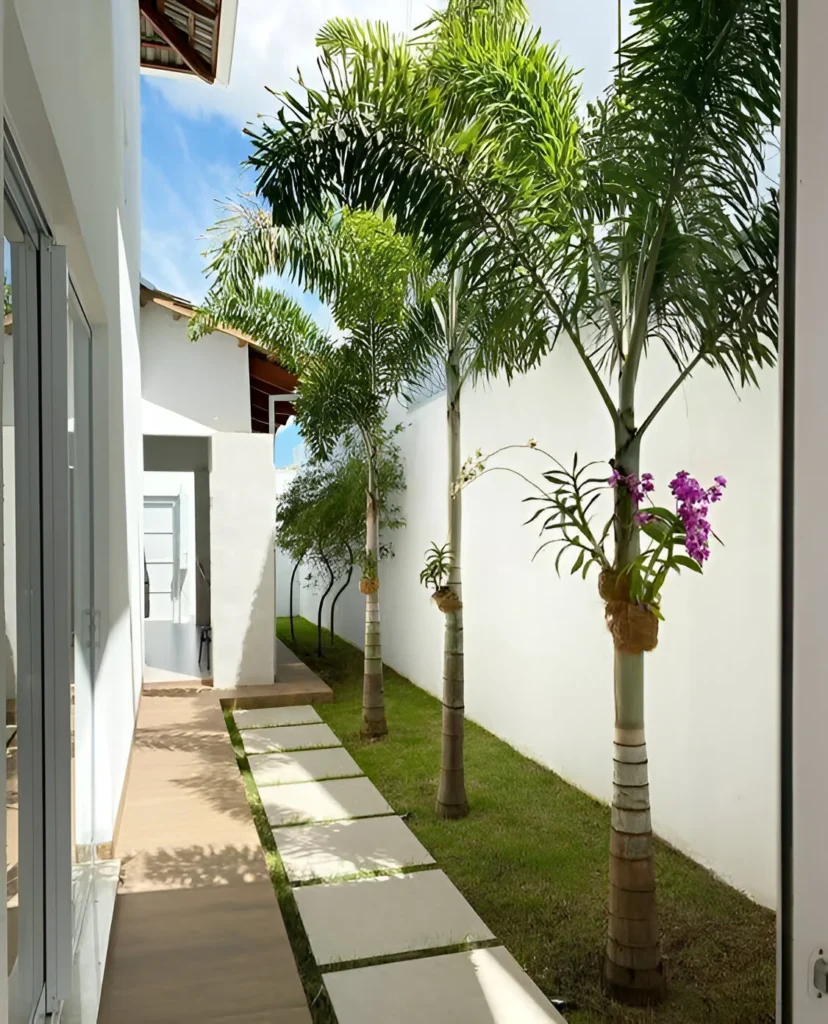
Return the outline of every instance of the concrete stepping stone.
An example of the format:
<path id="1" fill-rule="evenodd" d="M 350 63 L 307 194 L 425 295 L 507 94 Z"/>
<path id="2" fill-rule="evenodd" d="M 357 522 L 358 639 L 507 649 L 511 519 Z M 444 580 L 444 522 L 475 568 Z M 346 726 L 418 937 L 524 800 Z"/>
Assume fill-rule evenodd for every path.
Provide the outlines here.
<path id="1" fill-rule="evenodd" d="M 261 728 L 241 731 L 241 736 L 245 750 L 248 754 L 257 754 L 280 751 L 286 751 L 341 746 L 341 742 L 327 724 L 309 724 L 269 728 Z"/>
<path id="2" fill-rule="evenodd" d="M 321 782 L 309 782 L 293 785 L 267 786 L 259 793 L 269 822 L 273 827 L 393 814 L 393 809 L 374 785 L 365 776 L 356 778 L 332 779 Z"/>
<path id="3" fill-rule="evenodd" d="M 252 755 L 248 758 L 254 780 L 258 787 L 305 782 L 362 775 L 362 771 L 348 752 L 342 746 L 326 749 L 297 751 L 290 753 L 276 753 Z"/>
<path id="4" fill-rule="evenodd" d="M 239 709 L 234 711 L 233 715 L 237 726 L 240 730 L 257 728 L 296 725 L 318 724 L 323 721 L 315 709 L 310 705 L 296 705 L 298 706 L 273 707 L 250 709 Z"/>
<path id="5" fill-rule="evenodd" d="M 347 820 L 275 830 L 274 836 L 288 879 L 293 882 L 333 879 L 365 872 L 397 870 L 407 867 L 435 864 L 434 859 L 398 816 L 379 817 Z"/>
<path id="6" fill-rule="evenodd" d="M 421 1024 L 424 1020 L 432 1024 L 565 1024 L 564 1019 L 503 946 L 328 973 L 324 979 L 339 1024 Z"/>
<path id="7" fill-rule="evenodd" d="M 492 940 L 494 936 L 442 871 L 436 870 L 301 887 L 293 891 L 317 963 L 321 966 L 419 950 L 457 945 L 470 941 Z"/>

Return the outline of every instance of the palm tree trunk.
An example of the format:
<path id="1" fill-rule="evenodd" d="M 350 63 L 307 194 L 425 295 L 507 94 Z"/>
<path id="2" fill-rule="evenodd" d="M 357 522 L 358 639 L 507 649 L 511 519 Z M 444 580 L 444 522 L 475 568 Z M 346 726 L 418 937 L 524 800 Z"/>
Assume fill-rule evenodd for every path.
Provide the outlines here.
<path id="1" fill-rule="evenodd" d="M 606 988 L 612 997 L 630 1005 L 648 1005 L 658 1001 L 664 994 L 664 980 L 657 909 L 644 716 L 644 655 L 616 653 L 614 666 L 615 718 L 613 792 L 611 819 L 609 919 L 604 974 Z M 619 487 L 616 494 L 616 568 L 623 568 L 640 552 L 639 531 L 633 520 L 633 507 L 628 495 Z M 639 446 L 637 440 L 629 444 L 630 433 L 623 425 L 616 440 L 618 469 L 625 474 L 639 473 Z"/>
<path id="2" fill-rule="evenodd" d="M 469 811 L 465 785 L 464 764 L 464 674 L 463 613 L 462 608 L 445 614 L 441 766 L 440 778 L 435 813 L 444 818 L 455 819 L 465 817 Z M 461 469 L 461 381 L 458 354 L 453 350 L 447 363 L 448 480 L 448 541 L 451 558 L 448 585 L 462 602 L 461 548 L 462 544 L 462 492 L 452 493 Z"/>
<path id="3" fill-rule="evenodd" d="M 379 589 L 375 590 L 366 596 L 365 625 L 364 664 L 362 738 L 380 738 L 388 733 L 385 711 L 383 685 L 383 672 L 381 646 Z M 374 454 L 371 450 L 368 455 L 368 488 L 366 518 L 366 551 L 373 556 L 378 574 L 379 550 L 379 496 L 377 491 L 376 468 Z"/>
<path id="4" fill-rule="evenodd" d="M 322 619 L 324 602 L 333 587 L 335 583 L 335 576 L 329 560 L 323 551 L 320 550 L 321 557 L 328 571 L 330 579 L 328 586 L 320 598 L 318 609 L 317 636 L 317 653 L 320 658 L 323 654 L 322 631 Z"/>
<path id="5" fill-rule="evenodd" d="M 332 647 L 335 643 L 335 609 L 337 601 L 350 584 L 352 578 L 354 565 L 353 553 L 350 545 L 346 544 L 348 556 L 349 565 L 346 578 L 342 587 L 337 591 L 332 600 L 330 612 L 330 627 L 331 641 Z"/>
<path id="6" fill-rule="evenodd" d="M 290 586 L 289 605 L 290 627 L 292 643 L 296 646 L 296 641 L 294 617 L 294 590 L 295 578 L 300 567 L 302 559 L 298 559 L 292 571 Z"/>

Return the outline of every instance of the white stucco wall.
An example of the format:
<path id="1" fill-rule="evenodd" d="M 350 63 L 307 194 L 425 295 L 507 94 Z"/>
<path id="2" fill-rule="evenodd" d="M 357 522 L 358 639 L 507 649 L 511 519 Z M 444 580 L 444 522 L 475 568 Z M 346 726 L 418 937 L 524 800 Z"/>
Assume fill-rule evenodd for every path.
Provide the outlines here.
<path id="1" fill-rule="evenodd" d="M 141 308 L 142 395 L 145 400 L 145 433 L 193 433 L 192 429 L 171 430 L 153 421 L 147 403 L 211 430 L 250 433 L 251 427 L 248 352 L 246 347 L 239 348 L 235 338 L 217 331 L 194 343 L 187 338 L 187 317 L 175 318 L 173 312 L 151 301 Z"/>
<path id="2" fill-rule="evenodd" d="M 140 245 L 140 145 L 138 25 L 133 8 L 113 0 L 86 0 L 56 5 L 49 0 L 26 0 L 6 7 L 5 74 L 7 115 L 38 196 L 58 242 L 66 245 L 70 274 L 93 331 L 93 369 L 96 577 L 96 602 L 101 612 L 102 637 L 95 691 L 95 840 L 111 841 L 124 781 L 141 683 L 141 492 L 140 367 L 137 330 Z"/>
<path id="3" fill-rule="evenodd" d="M 654 474 L 662 498 L 675 471 L 685 468 L 705 482 L 722 473 L 729 480 L 725 501 L 713 508 L 713 525 L 727 546 L 715 548 L 703 578 L 689 573 L 667 583 L 660 646 L 647 660 L 647 717 L 654 824 L 660 835 L 770 907 L 776 899 L 778 640 L 778 405 L 776 373 L 763 374 L 763 388 L 735 395 L 717 373 L 706 369 L 672 401 L 644 442 L 642 466 Z M 594 578 L 556 578 L 552 552 L 531 560 L 539 542 L 534 527 L 525 527 L 527 484 L 499 473 L 476 482 L 465 493 L 464 567 L 465 583 L 466 700 L 469 717 L 595 796 L 608 801 L 611 795 L 612 651 Z M 396 557 L 380 564 L 384 660 L 435 695 L 441 688 L 442 618 L 417 580 L 426 547 L 445 538 L 445 409 L 442 395 L 399 416 L 409 424 L 401 439 L 408 483 L 402 501 L 408 526 L 392 536 Z M 469 454 L 531 439 L 561 458 L 604 459 L 612 452 L 609 420 L 573 350 L 563 343 L 541 368 L 508 386 L 500 381 L 467 395 L 464 408 L 463 451 Z M 354 583 L 338 606 L 337 631 L 361 647 L 363 600 Z M 671 373 L 656 357 L 645 369 L 640 409 L 648 409 Z M 532 470 L 546 468 L 537 453 L 517 452 L 511 465 Z M 316 595 L 303 591 L 302 613 L 315 620 Z"/>
<path id="4" fill-rule="evenodd" d="M 216 433 L 211 438 L 210 494 L 211 508 L 211 582 L 213 641 L 212 650 L 214 685 L 221 688 L 274 683 L 275 608 L 273 548 L 276 492 L 271 435 Z"/>

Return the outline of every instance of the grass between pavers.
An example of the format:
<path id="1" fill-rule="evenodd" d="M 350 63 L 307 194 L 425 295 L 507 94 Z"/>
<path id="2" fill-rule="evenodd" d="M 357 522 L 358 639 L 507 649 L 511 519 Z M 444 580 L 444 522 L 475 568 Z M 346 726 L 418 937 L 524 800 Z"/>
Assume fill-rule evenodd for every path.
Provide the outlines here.
<path id="1" fill-rule="evenodd" d="M 242 777 L 251 811 L 259 836 L 260 841 L 302 982 L 314 1024 L 337 1024 L 336 1016 L 332 1008 L 317 965 L 288 879 L 250 767 L 241 736 L 230 709 L 224 709 L 225 721 Z"/>
<path id="2" fill-rule="evenodd" d="M 243 781 L 252 816 L 256 826 L 294 957 L 314 1024 L 339 1024 L 322 980 L 322 971 L 315 961 L 294 894 L 294 888 L 325 883 L 320 879 L 292 884 L 288 878 L 250 766 L 241 735 L 230 708 L 224 710 L 225 721 Z M 430 950 L 417 950 L 394 955 L 369 958 L 356 961 L 345 961 L 324 966 L 326 972 L 459 952 L 465 950 L 500 945 L 495 939 L 480 942 L 462 943 Z M 435 867 L 428 865 L 392 870 L 366 871 L 334 879 L 338 882 L 396 874 L 403 874 Z M 303 827 L 299 824 L 279 828 Z"/>
<path id="3" fill-rule="evenodd" d="M 710 1024 L 769 1024 L 775 1020 L 775 916 L 661 841 L 656 844 L 656 859 L 664 954 L 668 973 L 669 997 L 655 1010 L 631 1010 L 605 999 L 600 988 L 601 955 L 605 937 L 608 881 L 609 809 L 471 722 L 466 727 L 466 766 L 471 815 L 458 823 L 439 820 L 434 813 L 440 751 L 440 702 L 386 667 L 385 692 L 390 736 L 378 743 L 364 743 L 360 737 L 362 674 L 362 653 L 337 636 L 334 646 L 325 631 L 323 659 L 316 656 L 316 626 L 304 619 L 295 620 L 297 643 L 292 643 L 288 619 L 278 619 L 278 637 L 334 689 L 335 703 L 315 706 L 365 772 L 417 836 L 486 923 L 549 997 L 566 999 L 568 1024 Z"/>

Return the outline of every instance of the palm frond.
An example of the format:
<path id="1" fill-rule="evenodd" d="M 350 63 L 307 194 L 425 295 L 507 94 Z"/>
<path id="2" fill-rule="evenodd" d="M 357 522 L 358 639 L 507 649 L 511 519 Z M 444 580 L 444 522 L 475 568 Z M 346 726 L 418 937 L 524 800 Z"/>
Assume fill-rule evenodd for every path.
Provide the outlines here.
<path id="1" fill-rule="evenodd" d="M 330 342 L 315 320 L 304 311 L 295 300 L 276 290 L 258 285 L 250 292 L 242 295 L 234 290 L 208 292 L 204 305 L 196 311 L 188 326 L 190 341 L 197 341 L 207 333 L 224 328 L 231 328 L 247 335 L 293 373 L 301 374 L 307 361 L 330 347 Z"/>
<path id="2" fill-rule="evenodd" d="M 664 401 L 701 362 L 716 365 L 736 387 L 756 382 L 758 369 L 775 360 L 776 197 L 763 189 L 764 154 L 779 124 L 780 39 L 777 0 L 634 0 L 631 35 L 622 43 L 616 79 L 608 92 L 579 116 L 577 83 L 569 66 L 530 24 L 520 0 L 453 0 L 408 40 L 394 35 L 384 25 L 337 19 L 319 34 L 321 87 L 281 96 L 282 111 L 252 137 L 258 194 L 272 207 L 274 224 L 287 229 L 329 216 L 330 210 L 381 210 L 399 232 L 417 240 L 437 276 L 463 270 L 470 287 L 466 336 L 473 373 L 522 372 L 562 337 L 570 338 L 617 426 L 630 412 L 640 361 L 651 344 L 663 345 L 678 373 Z M 355 345 L 374 345 L 378 336 L 366 322 L 353 334 Z M 619 377 L 623 398 L 616 403 L 605 380 L 608 373 Z M 446 333 L 436 308 L 431 341 Z"/>
<path id="3" fill-rule="evenodd" d="M 342 264 L 343 250 L 339 237 L 342 218 L 339 213 L 326 212 L 325 216 L 309 219 L 287 228 L 274 225 L 271 214 L 250 196 L 244 195 L 235 202 L 224 204 L 224 214 L 208 232 L 209 246 L 205 254 L 207 261 L 206 272 L 213 280 L 213 288 L 225 291 L 234 290 L 240 294 L 252 289 L 264 278 L 273 274 L 288 275 L 302 290 L 315 291 L 327 297 L 335 292 L 347 270 Z"/>

